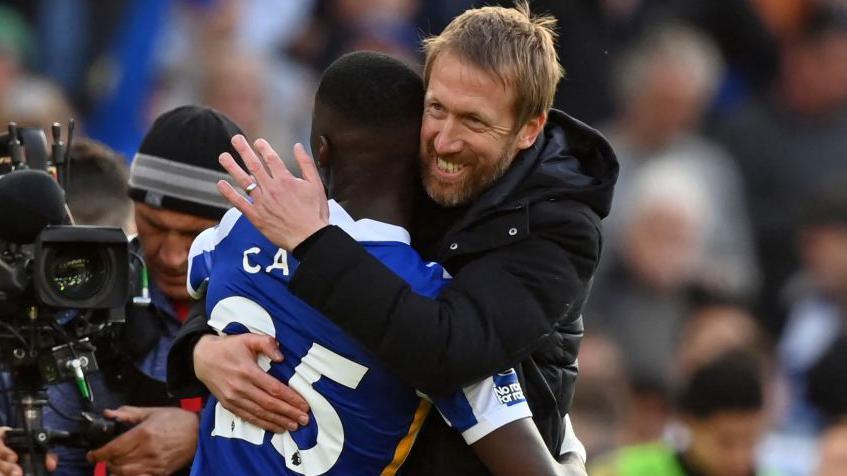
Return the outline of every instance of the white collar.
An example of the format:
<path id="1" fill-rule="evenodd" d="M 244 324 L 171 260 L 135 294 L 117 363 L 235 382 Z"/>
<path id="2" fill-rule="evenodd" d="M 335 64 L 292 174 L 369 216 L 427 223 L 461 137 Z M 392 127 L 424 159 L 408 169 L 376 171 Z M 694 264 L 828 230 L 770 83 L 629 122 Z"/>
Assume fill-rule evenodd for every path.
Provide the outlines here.
<path id="1" fill-rule="evenodd" d="M 405 228 L 398 226 L 370 219 L 365 219 L 355 220 L 334 200 L 329 200 L 330 224 L 335 225 L 339 227 L 357 241 L 364 242 L 398 242 L 407 244 L 411 244 L 410 234 Z"/>

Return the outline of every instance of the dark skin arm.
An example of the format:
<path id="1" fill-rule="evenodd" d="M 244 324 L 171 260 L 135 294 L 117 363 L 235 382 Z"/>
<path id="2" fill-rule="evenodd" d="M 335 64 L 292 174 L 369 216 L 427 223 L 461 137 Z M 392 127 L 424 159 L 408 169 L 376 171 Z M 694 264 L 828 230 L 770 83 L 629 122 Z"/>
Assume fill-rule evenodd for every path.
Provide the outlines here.
<path id="1" fill-rule="evenodd" d="M 528 417 L 510 423 L 494 431 L 471 445 L 478 458 L 482 461 L 491 473 L 497 476 L 511 476 L 515 475 L 534 476 L 554 475 L 559 476 L 587 476 L 584 464 L 577 456 L 571 453 L 564 456 L 561 462 L 557 462 L 550 454 L 543 441 L 534 423 Z"/>

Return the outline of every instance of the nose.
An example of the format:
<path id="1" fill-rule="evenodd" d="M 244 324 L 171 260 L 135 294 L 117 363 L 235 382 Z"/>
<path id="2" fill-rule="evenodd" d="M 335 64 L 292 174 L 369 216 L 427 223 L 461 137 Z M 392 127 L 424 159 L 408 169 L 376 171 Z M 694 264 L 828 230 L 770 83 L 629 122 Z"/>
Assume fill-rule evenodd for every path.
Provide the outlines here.
<path id="1" fill-rule="evenodd" d="M 444 156 L 454 154 L 461 151 L 463 144 L 460 137 L 456 121 L 452 118 L 449 118 L 444 121 L 434 140 L 434 146 L 436 153 L 440 156 Z"/>
<path id="2" fill-rule="evenodd" d="M 173 270 L 183 269 L 187 263 L 187 257 L 191 242 L 179 233 L 173 232 L 168 233 L 159 249 L 158 257 L 161 263 Z"/>

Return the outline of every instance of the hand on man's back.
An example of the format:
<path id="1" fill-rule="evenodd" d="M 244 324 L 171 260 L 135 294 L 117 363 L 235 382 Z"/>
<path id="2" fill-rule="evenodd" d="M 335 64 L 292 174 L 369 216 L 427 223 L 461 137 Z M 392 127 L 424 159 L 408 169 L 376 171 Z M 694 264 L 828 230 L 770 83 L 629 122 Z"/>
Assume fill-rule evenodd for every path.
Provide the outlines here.
<path id="1" fill-rule="evenodd" d="M 194 350 L 194 367 L 197 377 L 221 403 L 223 407 L 248 422 L 274 433 L 296 430 L 299 426 L 308 424 L 309 407 L 306 401 L 292 389 L 261 369 L 256 362 L 259 355 L 265 355 L 276 363 L 283 360 L 277 341 L 271 337 L 253 334 L 242 334 L 222 337 L 210 335 L 201 338 Z"/>

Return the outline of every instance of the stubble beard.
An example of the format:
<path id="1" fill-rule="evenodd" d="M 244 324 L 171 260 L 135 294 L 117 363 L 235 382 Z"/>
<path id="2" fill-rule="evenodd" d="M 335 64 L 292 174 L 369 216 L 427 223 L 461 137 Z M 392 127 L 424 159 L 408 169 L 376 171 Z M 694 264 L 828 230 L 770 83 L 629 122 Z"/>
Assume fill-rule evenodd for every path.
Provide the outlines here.
<path id="1" fill-rule="evenodd" d="M 444 185 L 435 177 L 432 171 L 433 164 L 437 156 L 431 146 L 427 147 L 427 157 L 424 169 L 423 179 L 424 187 L 429 197 L 438 204 L 445 207 L 456 207 L 468 204 L 479 197 L 484 192 L 498 179 L 503 176 L 510 166 L 514 158 L 510 156 L 513 143 L 512 140 L 500 153 L 496 162 L 490 165 L 486 165 L 480 168 L 479 164 L 474 164 L 471 171 L 463 177 L 461 181 L 454 184 Z"/>

